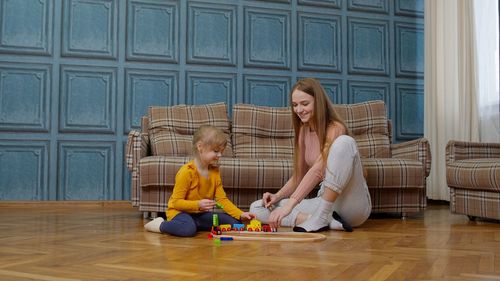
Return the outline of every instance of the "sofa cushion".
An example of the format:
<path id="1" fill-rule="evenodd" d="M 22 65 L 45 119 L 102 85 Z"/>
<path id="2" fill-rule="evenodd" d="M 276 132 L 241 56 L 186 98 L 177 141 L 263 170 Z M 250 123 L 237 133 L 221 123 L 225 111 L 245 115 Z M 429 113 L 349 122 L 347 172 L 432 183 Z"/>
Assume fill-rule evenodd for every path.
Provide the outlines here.
<path id="1" fill-rule="evenodd" d="M 228 158 L 223 158 L 219 159 L 222 182 L 225 189 L 262 189 L 265 191 L 281 188 L 291 176 L 292 172 L 292 159 L 256 159 Z M 175 176 L 181 166 L 190 160 L 188 157 L 176 157 L 153 156 L 140 159 L 141 187 L 146 187 L 165 186 L 173 189 L 175 182 Z"/>
<path id="2" fill-rule="evenodd" d="M 425 175 L 422 164 L 419 160 L 388 158 L 361 158 L 362 164 L 366 172 L 366 182 L 370 189 L 425 189 Z"/>
<path id="3" fill-rule="evenodd" d="M 230 138 L 230 121 L 227 116 L 227 107 L 225 103 L 215 103 L 204 105 L 179 105 L 167 107 L 149 107 L 148 115 L 149 119 L 149 131 L 152 153 L 153 155 L 176 156 L 184 156 L 191 155 L 192 149 L 192 138 L 195 131 L 202 125 L 213 125 L 223 130 L 228 136 L 228 145 L 223 154 L 225 156 L 233 156 Z"/>
<path id="4" fill-rule="evenodd" d="M 448 186 L 458 188 L 474 190 L 480 190 L 500 192 L 500 158 L 479 158 L 473 159 L 460 160 L 449 163 L 446 170 L 447 182 Z"/>
<path id="5" fill-rule="evenodd" d="M 240 158 L 279 159 L 291 159 L 293 156 L 293 143 L 294 133 L 291 118 L 290 107 L 275 107 L 259 106 L 248 104 L 235 104 L 233 108 L 232 130 L 233 134 L 233 149 L 235 157 Z"/>
<path id="6" fill-rule="evenodd" d="M 244 210 L 248 210 L 251 203 L 256 200 L 261 199 L 264 192 L 275 192 L 282 187 L 291 176 L 292 172 L 292 160 L 280 159 L 256 159 L 224 158 L 219 159 L 222 182 L 227 197 L 240 208 Z M 159 211 L 163 212 L 166 209 L 168 200 L 175 184 L 175 176 L 180 167 L 191 159 L 188 157 L 178 157 L 151 156 L 140 159 L 141 186 L 140 191 L 140 211 Z"/>
<path id="7" fill-rule="evenodd" d="M 357 143 L 360 154 L 362 158 L 391 158 L 390 147 L 390 141 L 388 127 L 387 113 L 384 101 L 369 101 L 355 104 L 335 104 L 334 107 L 336 111 L 343 119 L 351 132 Z"/>

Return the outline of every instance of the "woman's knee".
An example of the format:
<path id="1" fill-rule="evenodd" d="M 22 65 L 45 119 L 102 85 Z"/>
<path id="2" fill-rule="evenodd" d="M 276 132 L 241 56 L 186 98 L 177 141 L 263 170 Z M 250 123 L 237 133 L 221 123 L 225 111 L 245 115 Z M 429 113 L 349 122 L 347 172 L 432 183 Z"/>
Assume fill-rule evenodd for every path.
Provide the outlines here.
<path id="1" fill-rule="evenodd" d="M 338 137 L 337 137 L 333 143 L 334 144 L 335 144 L 338 146 L 351 146 L 356 145 L 356 142 L 354 138 L 348 135 L 342 135 Z"/>
<path id="2" fill-rule="evenodd" d="M 342 135 L 338 137 L 337 137 L 331 146 L 329 156 L 335 157 L 333 155 L 341 154 L 345 154 L 347 153 L 351 155 L 356 155 L 354 154 L 358 153 L 357 146 L 355 139 L 350 136 L 346 135 Z"/>
<path id="3" fill-rule="evenodd" d="M 270 214 L 270 213 L 269 209 L 268 209 L 263 206 L 263 202 L 262 199 L 254 202 L 250 205 L 249 212 L 255 214 L 257 219 L 265 223 L 267 223 L 268 218 Z"/>
<path id="4" fill-rule="evenodd" d="M 262 199 L 255 201 L 251 203 L 249 210 L 251 212 L 255 212 L 263 209 L 264 208 Z"/>

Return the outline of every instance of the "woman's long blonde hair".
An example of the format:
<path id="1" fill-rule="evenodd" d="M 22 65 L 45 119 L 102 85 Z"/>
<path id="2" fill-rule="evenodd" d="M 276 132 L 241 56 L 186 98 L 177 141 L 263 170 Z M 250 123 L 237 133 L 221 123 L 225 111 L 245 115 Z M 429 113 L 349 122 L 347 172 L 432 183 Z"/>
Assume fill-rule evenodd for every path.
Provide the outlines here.
<path id="1" fill-rule="evenodd" d="M 298 164 L 305 160 L 301 159 L 302 153 L 299 152 L 299 135 L 303 123 L 294 111 L 292 103 L 292 95 L 295 90 L 299 90 L 306 93 L 314 98 L 314 104 L 313 113 L 311 119 L 312 122 L 320 143 L 320 149 L 324 161 L 327 157 L 328 149 L 331 144 L 327 138 L 327 131 L 329 126 L 336 122 L 337 122 L 343 125 L 347 132 L 347 127 L 342 118 L 338 115 L 334 109 L 333 104 L 327 95 L 324 89 L 321 85 L 319 81 L 313 78 L 305 78 L 296 82 L 290 93 L 290 99 L 292 119 L 295 134 L 294 139 L 294 177 L 295 185 L 298 183 L 297 178 L 300 174 L 301 178 L 304 175 L 303 166 Z"/>

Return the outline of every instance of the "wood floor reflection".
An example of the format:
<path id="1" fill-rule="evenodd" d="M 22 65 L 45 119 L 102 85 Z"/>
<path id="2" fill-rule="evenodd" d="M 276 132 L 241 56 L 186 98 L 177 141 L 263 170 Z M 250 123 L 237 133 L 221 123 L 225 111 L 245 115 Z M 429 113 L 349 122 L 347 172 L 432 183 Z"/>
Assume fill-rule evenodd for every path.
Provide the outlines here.
<path id="1" fill-rule="evenodd" d="M 203 233 L 193 238 L 179 238 L 144 231 L 142 215 L 127 202 L 86 202 L 10 203 L 2 202 L 0 206 L 0 280 L 220 280 L 410 280 L 500 280 L 500 222 L 481 220 L 470 222 L 466 216 L 450 214 L 447 205 L 431 204 L 424 213 L 402 220 L 395 216 L 378 216 L 370 218 L 363 226 L 350 233 L 335 231 L 323 232 L 327 237 L 326 241 L 309 243 L 246 241 L 224 241 L 218 246 Z M 280 231 L 290 230 L 283 227 Z"/>

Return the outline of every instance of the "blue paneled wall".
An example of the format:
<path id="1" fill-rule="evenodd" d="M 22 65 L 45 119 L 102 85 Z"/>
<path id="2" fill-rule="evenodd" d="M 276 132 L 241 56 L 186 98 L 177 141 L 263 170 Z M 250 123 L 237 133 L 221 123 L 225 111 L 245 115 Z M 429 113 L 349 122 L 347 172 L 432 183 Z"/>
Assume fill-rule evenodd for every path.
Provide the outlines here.
<path id="1" fill-rule="evenodd" d="M 376 99 L 386 101 L 393 124 L 393 142 L 417 138 L 423 135 L 424 0 L 204 0 L 194 1 L 140 0 L 0 0 L 0 200 L 128 200 L 130 191 L 130 178 L 123 162 L 127 132 L 140 127 L 140 119 L 151 105 L 202 104 L 224 101 L 230 107 L 237 102 L 271 106 L 288 106 L 289 91 L 297 79 L 314 76 L 321 81 L 331 99 L 337 103 L 353 103 Z"/>

